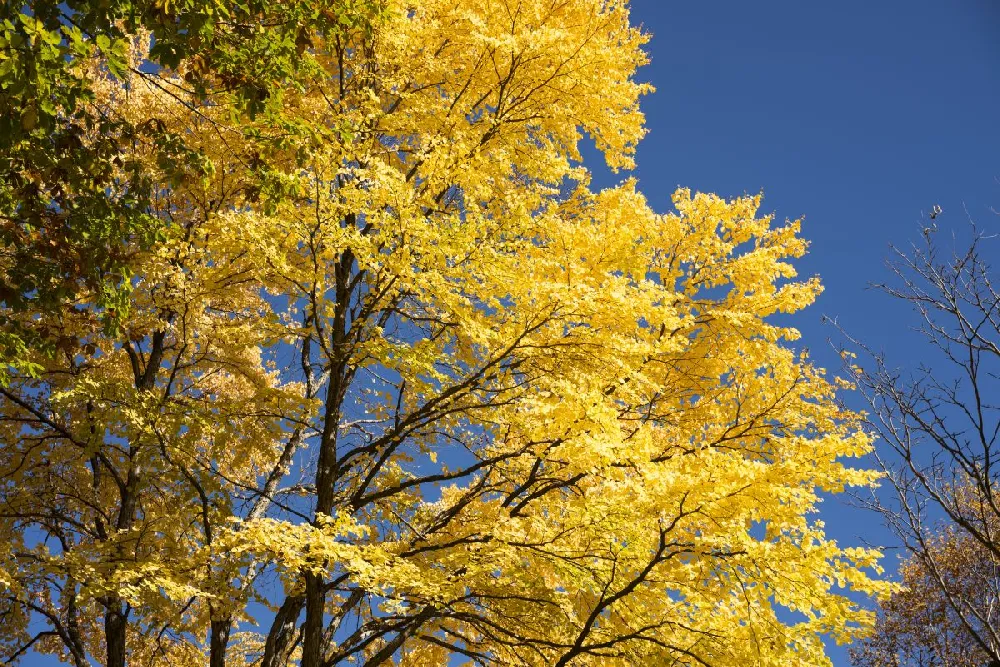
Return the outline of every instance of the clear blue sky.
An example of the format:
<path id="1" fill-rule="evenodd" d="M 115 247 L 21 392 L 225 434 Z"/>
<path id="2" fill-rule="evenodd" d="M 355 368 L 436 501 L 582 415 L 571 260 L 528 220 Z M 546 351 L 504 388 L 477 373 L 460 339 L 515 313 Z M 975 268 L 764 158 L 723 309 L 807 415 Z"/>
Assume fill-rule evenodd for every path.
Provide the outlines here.
<path id="1" fill-rule="evenodd" d="M 890 243 L 904 245 L 917 238 L 932 206 L 942 206 L 938 227 L 964 229 L 970 215 L 982 225 L 1000 232 L 1000 219 L 989 210 L 1000 209 L 1000 4 L 991 0 L 843 0 L 836 2 L 705 0 L 684 3 L 661 0 L 632 0 L 632 17 L 654 36 L 647 48 L 652 62 L 639 75 L 658 89 L 642 103 L 650 133 L 639 147 L 637 172 L 641 188 L 659 211 L 668 210 L 670 193 L 678 185 L 729 196 L 764 191 L 764 209 L 781 219 L 805 216 L 804 235 L 812 241 L 811 252 L 799 265 L 801 275 L 820 275 L 827 289 L 817 304 L 794 319 L 818 364 L 834 369 L 840 363 L 825 341 L 837 333 L 820 322 L 822 314 L 837 318 L 844 327 L 904 366 L 920 358 L 919 339 L 907 331 L 908 310 L 865 286 L 888 277 L 883 263 Z M 844 542 L 891 542 L 876 517 L 828 500 L 822 513 L 831 533 Z M 832 648 L 835 666 L 848 665 L 845 649 Z M 621 176 L 604 175 L 595 184 L 616 182 Z"/>

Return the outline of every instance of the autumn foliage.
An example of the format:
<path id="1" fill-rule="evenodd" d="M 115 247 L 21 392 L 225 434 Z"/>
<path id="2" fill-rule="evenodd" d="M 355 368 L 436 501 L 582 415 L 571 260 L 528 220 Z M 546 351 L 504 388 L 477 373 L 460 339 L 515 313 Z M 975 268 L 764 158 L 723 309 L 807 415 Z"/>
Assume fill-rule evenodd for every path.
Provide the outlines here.
<path id="1" fill-rule="evenodd" d="M 876 552 L 831 542 L 814 516 L 819 494 L 871 483 L 874 475 L 843 464 L 871 447 L 856 415 L 837 404 L 835 384 L 790 344 L 799 333 L 769 317 L 806 308 L 822 289 L 816 279 L 798 280 L 791 262 L 807 250 L 796 221 L 777 225 L 753 195 L 729 200 L 679 189 L 670 214 L 654 213 L 632 180 L 596 192 L 579 155 L 582 132 L 591 137 L 612 168 L 628 168 L 644 130 L 637 100 L 650 89 L 634 79 L 647 36 L 631 25 L 625 1 L 499 2 L 430 0 L 380 5 L 377 19 L 307 36 L 308 67 L 273 85 L 274 109 L 247 116 L 223 80 L 199 69 L 202 91 L 188 84 L 193 61 L 146 68 L 148 33 L 132 36 L 129 67 L 112 72 L 98 56 L 78 64 L 94 91 L 94 112 L 180 140 L 191 161 L 171 163 L 153 140 L 123 144 L 123 163 L 138 165 L 157 187 L 145 211 L 162 224 L 162 240 L 133 254 L 128 315 L 114 328 L 84 286 L 54 312 L 8 311 L 6 316 L 61 343 L 53 350 L 28 351 L 34 374 L 14 370 L 0 394 L 0 571 L 3 656 L 55 652 L 75 665 L 444 665 L 453 660 L 494 665 L 826 665 L 822 634 L 846 642 L 873 620 L 848 593 L 878 593 Z"/>
<path id="2" fill-rule="evenodd" d="M 872 634 L 851 649 L 852 664 L 858 667 L 931 667 L 990 666 L 996 646 L 994 629 L 999 622 L 996 558 L 978 543 L 953 527 L 946 527 L 925 543 L 923 551 L 909 556 L 900 568 L 902 587 L 881 604 Z"/>

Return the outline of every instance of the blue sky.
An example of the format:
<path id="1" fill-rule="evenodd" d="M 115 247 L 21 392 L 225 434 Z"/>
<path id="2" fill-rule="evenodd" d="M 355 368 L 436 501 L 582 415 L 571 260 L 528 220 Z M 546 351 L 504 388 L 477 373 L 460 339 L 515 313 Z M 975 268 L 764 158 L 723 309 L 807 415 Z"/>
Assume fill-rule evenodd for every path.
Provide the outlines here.
<path id="1" fill-rule="evenodd" d="M 647 48 L 652 62 L 639 75 L 658 88 L 642 102 L 650 133 L 639 147 L 637 174 L 641 188 L 660 211 L 669 207 L 669 195 L 677 184 L 727 195 L 765 192 L 764 210 L 783 218 L 805 217 L 804 235 L 812 241 L 811 255 L 799 264 L 804 275 L 819 274 L 828 288 L 818 305 L 799 322 L 810 338 L 823 340 L 829 332 L 813 325 L 821 312 L 838 317 L 852 330 L 881 342 L 898 342 L 899 322 L 884 317 L 886 299 L 865 289 L 867 282 L 887 277 L 881 265 L 889 243 L 904 244 L 918 236 L 922 220 L 935 203 L 945 209 L 938 225 L 960 227 L 968 220 L 964 208 L 981 224 L 1000 226 L 990 207 L 1000 207 L 1000 3 L 984 0 L 941 2 L 922 0 L 867 2 L 847 0 L 836 3 L 706 1 L 694 3 L 632 0 L 633 19 L 654 35 Z"/>
<path id="2" fill-rule="evenodd" d="M 706 0 L 682 3 L 653 0 L 632 0 L 632 18 L 654 36 L 647 47 L 651 62 L 639 75 L 658 89 L 642 103 L 650 133 L 639 147 L 636 176 L 655 209 L 668 210 L 670 193 L 679 185 L 730 196 L 764 191 L 764 210 L 779 219 L 804 217 L 803 235 L 812 241 L 810 254 L 797 264 L 803 276 L 820 275 L 826 288 L 818 304 L 793 318 L 818 364 L 835 370 L 840 362 L 826 341 L 838 335 L 820 316 L 836 317 L 843 327 L 902 366 L 915 365 L 922 353 L 907 308 L 866 286 L 889 277 L 884 265 L 891 243 L 902 246 L 918 238 L 933 205 L 945 211 L 936 221 L 942 232 L 965 230 L 970 217 L 985 229 L 1000 231 L 1000 219 L 990 208 L 1000 209 L 1000 3 L 989 0 L 934 1 L 928 0 L 843 0 L 836 2 Z M 889 544 L 892 540 L 875 516 L 829 500 L 821 513 L 832 535 L 843 542 Z M 835 666 L 848 665 L 846 649 L 831 648 Z M 602 173 L 594 185 L 609 185 L 622 177 Z M 862 407 L 857 397 L 847 397 L 850 405 Z M 893 567 L 897 557 L 889 554 L 886 565 Z"/>

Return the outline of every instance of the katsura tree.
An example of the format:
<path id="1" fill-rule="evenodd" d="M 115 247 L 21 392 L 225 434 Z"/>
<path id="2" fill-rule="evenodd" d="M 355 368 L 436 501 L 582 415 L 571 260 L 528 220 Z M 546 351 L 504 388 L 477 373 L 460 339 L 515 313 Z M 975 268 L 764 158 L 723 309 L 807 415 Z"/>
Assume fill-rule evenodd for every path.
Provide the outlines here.
<path id="1" fill-rule="evenodd" d="M 964 243 L 957 234 L 948 242 L 938 238 L 937 226 L 929 226 L 908 251 L 898 250 L 889 266 L 894 279 L 877 287 L 914 309 L 917 330 L 924 340 L 920 366 L 910 369 L 898 368 L 891 357 L 852 340 L 865 357 L 849 364 L 850 371 L 872 408 L 868 421 L 882 442 L 876 458 L 886 477 L 886 492 L 874 498 L 874 507 L 882 513 L 909 555 L 903 581 L 914 580 L 912 596 L 922 595 L 942 619 L 923 639 L 907 631 L 911 647 L 897 641 L 901 665 L 1000 664 L 1000 592 L 997 588 L 997 565 L 1000 560 L 1000 498 L 997 494 L 1000 423 L 996 398 L 1000 375 L 1000 293 L 990 258 L 994 252 L 995 236 L 972 226 L 970 239 Z M 912 624 L 922 610 L 892 602 L 884 611 L 888 623 Z M 879 634 L 889 638 L 900 633 L 881 623 Z M 886 639 L 875 637 L 875 646 L 883 646 Z"/>
<path id="2" fill-rule="evenodd" d="M 0 5 L 0 205 L 0 254 L 5 256 L 5 271 L 0 277 L 0 383 L 5 382 L 8 366 L 28 373 L 35 369 L 28 350 L 53 354 L 59 342 L 23 326 L 12 311 L 58 310 L 85 297 L 102 314 L 105 326 L 115 328 L 127 314 L 135 258 L 164 238 L 163 220 L 149 212 L 161 183 L 151 178 L 141 162 L 129 158 L 139 144 L 165 169 L 162 176 L 171 181 L 210 167 L 196 147 L 186 144 L 186 133 L 169 130 L 151 118 L 135 124 L 112 106 L 97 104 L 89 64 L 99 57 L 102 67 L 122 83 L 136 75 L 155 85 L 162 69 L 184 74 L 173 78 L 164 94 L 179 93 L 202 104 L 225 105 L 231 125 L 260 115 L 281 118 L 281 91 L 298 77 L 317 68 L 309 46 L 314 36 L 333 38 L 349 30 L 368 29 L 381 18 L 381 5 L 372 0 L 337 0 L 322 6 L 303 1 L 203 0 L 176 3 L 160 0 L 5 0 Z M 130 57 L 131 43 L 139 32 L 152 44 L 139 61 Z"/>
<path id="3" fill-rule="evenodd" d="M 66 343 L 0 390 L 0 577 L 3 656 L 10 662 L 35 651 L 60 654 L 73 665 L 445 665 L 827 665 L 822 636 L 847 642 L 873 623 L 854 595 L 884 593 L 874 550 L 837 545 L 815 517 L 820 493 L 873 483 L 874 475 L 843 462 L 870 450 L 858 416 L 837 402 L 838 385 L 792 346 L 799 332 L 770 318 L 808 306 L 822 289 L 817 279 L 798 280 L 791 262 L 807 250 L 796 221 L 776 225 L 753 195 L 729 200 L 679 189 L 670 214 L 653 213 L 633 181 L 595 191 L 577 148 L 585 132 L 612 168 L 628 168 L 644 129 L 637 99 L 650 88 L 634 80 L 647 36 L 630 24 L 626 2 L 595 0 L 384 3 L 378 17 L 332 35 L 312 33 L 304 49 L 317 66 L 281 85 L 282 112 L 235 125 L 228 105 L 185 88 L 185 68 L 112 73 L 99 58 L 86 64 L 95 108 L 181 137 L 211 168 L 177 172 L 141 141 L 125 153 L 157 187 L 145 213 L 162 222 L 163 240 L 136 255 L 129 313 L 118 329 L 106 327 L 86 292 L 65 310 L 17 313 L 22 322 Z M 151 39 L 137 31 L 129 58 L 142 63 Z"/>

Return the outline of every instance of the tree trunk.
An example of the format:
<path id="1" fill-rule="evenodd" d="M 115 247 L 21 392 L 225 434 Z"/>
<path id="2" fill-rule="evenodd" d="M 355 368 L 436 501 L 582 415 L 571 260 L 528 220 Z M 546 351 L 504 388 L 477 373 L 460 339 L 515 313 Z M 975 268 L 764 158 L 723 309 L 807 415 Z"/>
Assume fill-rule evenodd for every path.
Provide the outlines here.
<path id="1" fill-rule="evenodd" d="M 210 667 L 225 667 L 226 661 L 226 653 L 232 625 L 232 618 L 226 618 L 218 620 L 212 620 L 211 624 L 210 643 Z"/>
<path id="2" fill-rule="evenodd" d="M 333 318 L 331 339 L 333 356 L 330 360 L 330 376 L 325 403 L 324 423 L 320 439 L 316 479 L 317 504 L 316 509 L 316 526 L 322 516 L 331 514 L 334 502 L 334 485 L 337 475 L 337 430 L 339 423 L 342 403 L 350 377 L 348 366 L 350 354 L 347 343 L 347 316 L 350 300 L 349 277 L 355 259 L 350 251 L 345 251 L 337 265 L 336 272 L 336 307 Z M 301 667 L 321 667 L 326 593 L 323 577 L 307 571 L 304 575 L 305 587 L 305 609 L 306 615 L 303 631 L 303 645 Z M 348 215 L 346 224 L 353 226 L 355 219 L 353 215 Z"/>
<path id="3" fill-rule="evenodd" d="M 266 640 L 264 652 L 260 667 L 284 667 L 293 646 L 297 620 L 302 610 L 305 600 L 302 595 L 294 595 L 286 598 L 276 614 Z"/>
<path id="4" fill-rule="evenodd" d="M 106 600 L 107 608 L 104 619 L 107 654 L 106 667 L 126 667 L 126 643 L 127 613 L 122 610 L 121 602 L 117 597 Z"/>
<path id="5" fill-rule="evenodd" d="M 303 646 L 301 667 L 320 667 L 322 660 L 321 650 L 322 646 L 323 628 L 326 595 L 322 577 L 306 572 L 305 579 L 306 597 L 305 601 L 306 617 L 303 629 Z"/>

